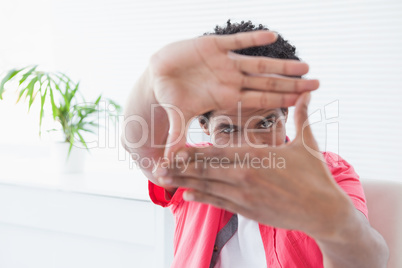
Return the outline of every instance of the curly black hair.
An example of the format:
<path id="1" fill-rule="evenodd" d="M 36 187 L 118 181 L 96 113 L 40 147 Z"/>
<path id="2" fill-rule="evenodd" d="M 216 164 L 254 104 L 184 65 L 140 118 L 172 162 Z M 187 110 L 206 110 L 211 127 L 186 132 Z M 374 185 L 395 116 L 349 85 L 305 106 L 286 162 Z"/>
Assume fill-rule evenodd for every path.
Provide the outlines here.
<path id="1" fill-rule="evenodd" d="M 255 56 L 260 56 L 283 59 L 287 59 L 300 60 L 300 58 L 296 56 L 296 47 L 292 45 L 279 34 L 277 40 L 275 43 L 263 46 L 252 47 L 233 51 L 234 52 L 242 55 Z M 233 34 L 243 32 L 247 32 L 261 30 L 270 30 L 265 26 L 260 23 L 257 27 L 250 21 L 242 21 L 239 23 L 232 23 L 230 19 L 229 19 L 224 27 L 217 25 L 212 33 L 204 33 L 204 35 L 222 35 Z M 212 113 L 212 110 L 198 117 L 199 123 L 204 124 L 208 121 Z M 283 112 L 287 111 L 286 107 L 281 109 Z"/>
<path id="2" fill-rule="evenodd" d="M 276 42 L 272 44 L 264 46 L 253 47 L 234 51 L 234 52 L 242 55 L 255 56 L 262 56 L 274 58 L 287 59 L 300 60 L 296 55 L 296 48 L 292 45 L 279 34 Z M 224 27 L 217 25 L 212 33 L 204 33 L 204 35 L 222 35 L 233 34 L 241 32 L 247 32 L 261 30 L 270 30 L 260 23 L 257 27 L 250 21 L 242 21 L 239 23 L 232 23 L 230 19 L 229 19 Z"/>

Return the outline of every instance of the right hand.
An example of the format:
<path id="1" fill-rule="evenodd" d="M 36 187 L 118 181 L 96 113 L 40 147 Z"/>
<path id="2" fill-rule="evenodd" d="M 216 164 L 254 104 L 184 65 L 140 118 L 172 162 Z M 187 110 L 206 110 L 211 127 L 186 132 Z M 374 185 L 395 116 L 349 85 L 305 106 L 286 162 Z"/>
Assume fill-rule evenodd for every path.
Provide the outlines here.
<path id="1" fill-rule="evenodd" d="M 246 56 L 236 54 L 230 51 L 250 47 L 266 45 L 275 42 L 277 37 L 275 33 L 267 31 L 255 31 L 222 36 L 212 35 L 176 42 L 166 46 L 152 56 L 150 67 L 154 95 L 159 104 L 165 105 L 170 127 L 169 135 L 166 144 L 165 155 L 176 151 L 185 145 L 187 124 L 193 117 L 212 110 L 234 108 L 240 100 L 243 108 L 263 108 L 267 109 L 293 106 L 301 93 L 317 89 L 319 85 L 318 80 L 310 80 L 281 77 L 282 76 L 302 76 L 308 72 L 308 64 L 293 60 L 283 60 L 264 57 Z M 272 74 L 275 76 L 266 76 Z"/>

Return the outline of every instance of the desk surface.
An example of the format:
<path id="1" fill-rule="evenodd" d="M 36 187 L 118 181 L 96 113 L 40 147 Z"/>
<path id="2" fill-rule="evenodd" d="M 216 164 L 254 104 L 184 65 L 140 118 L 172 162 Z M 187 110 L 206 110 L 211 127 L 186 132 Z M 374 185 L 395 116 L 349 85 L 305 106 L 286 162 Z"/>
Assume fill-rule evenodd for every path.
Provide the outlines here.
<path id="1" fill-rule="evenodd" d="M 62 174 L 56 170 L 52 164 L 52 159 L 46 156 L 38 157 L 27 157 L 21 156 L 0 154 L 0 184 L 17 185 L 27 187 L 35 187 L 58 190 L 100 195 L 149 201 L 147 186 L 147 180 L 144 174 L 136 167 L 129 168 L 128 164 L 123 162 L 112 165 L 105 165 L 105 161 L 99 161 L 87 156 L 87 164 L 84 172 L 75 174 Z"/>

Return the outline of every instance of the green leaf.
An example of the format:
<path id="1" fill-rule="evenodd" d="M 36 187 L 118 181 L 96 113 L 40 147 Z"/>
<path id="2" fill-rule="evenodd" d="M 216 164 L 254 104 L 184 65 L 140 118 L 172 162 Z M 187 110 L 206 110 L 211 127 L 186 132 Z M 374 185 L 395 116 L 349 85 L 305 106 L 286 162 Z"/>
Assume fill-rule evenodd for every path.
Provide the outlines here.
<path id="1" fill-rule="evenodd" d="M 94 134 L 97 134 L 92 130 L 91 130 L 83 128 L 79 128 L 80 130 Z"/>
<path id="2" fill-rule="evenodd" d="M 34 87 L 36 83 L 39 79 L 39 77 L 35 77 L 35 79 L 34 77 L 28 85 L 27 88 L 28 88 L 27 95 L 26 94 L 27 98 L 29 96 L 30 97 L 29 101 L 29 105 L 28 110 L 29 111 L 34 99 L 33 93 L 34 89 Z"/>
<path id="3" fill-rule="evenodd" d="M 20 85 L 34 72 L 38 66 L 39 65 L 36 65 L 27 72 L 23 75 L 19 82 L 19 86 Z"/>
<path id="4" fill-rule="evenodd" d="M 112 112 L 108 107 L 106 110 L 106 112 L 109 117 L 112 121 L 113 123 L 117 122 L 117 119 L 120 114 L 121 114 L 122 110 L 121 106 L 112 100 L 108 98 L 107 100 L 108 104 L 109 105 L 113 105 L 115 109 L 116 110 Z"/>
<path id="5" fill-rule="evenodd" d="M 73 90 L 69 96 L 69 103 L 71 103 L 71 101 L 75 95 L 79 87 L 79 82 L 78 82 Z"/>
<path id="6" fill-rule="evenodd" d="M 16 103 L 18 103 L 25 92 L 26 92 L 26 94 L 25 98 L 27 98 L 29 95 L 29 90 L 32 86 L 32 94 L 33 92 L 34 84 L 36 83 L 37 77 L 34 77 L 27 86 L 21 89 L 19 95 L 18 99 L 17 99 Z"/>
<path id="7" fill-rule="evenodd" d="M 64 94 L 61 90 L 59 86 L 60 85 L 62 80 L 61 80 L 57 83 L 56 81 L 52 79 L 53 83 L 54 83 L 55 87 L 57 90 L 58 91 L 59 91 L 61 95 L 65 95 Z"/>
<path id="8" fill-rule="evenodd" d="M 59 129 L 50 129 L 45 131 L 49 132 L 54 131 L 59 131 Z"/>
<path id="9" fill-rule="evenodd" d="M 53 89 L 52 90 L 51 85 L 49 81 L 49 88 L 50 98 L 51 102 L 52 110 L 53 119 L 56 120 L 57 113 L 57 109 L 58 110 L 54 100 Z"/>
<path id="10" fill-rule="evenodd" d="M 99 124 L 94 122 L 88 121 L 90 122 L 82 122 L 79 126 L 79 127 L 83 127 L 85 125 L 94 126 L 92 127 L 98 128 L 99 126 Z"/>
<path id="11" fill-rule="evenodd" d="M 98 104 L 100 100 L 102 95 L 99 95 L 99 96 L 95 102 L 95 105 L 99 105 Z"/>
<path id="12" fill-rule="evenodd" d="M 67 159 L 71 156 L 70 155 L 74 141 L 74 139 L 72 139 L 71 138 L 70 143 L 68 154 Z"/>
<path id="13" fill-rule="evenodd" d="M 84 114 L 82 115 L 86 116 L 95 112 L 97 112 L 97 109 L 93 107 L 78 107 L 78 109 L 82 112 L 80 113 L 84 112 Z"/>
<path id="14" fill-rule="evenodd" d="M 11 80 L 15 75 L 19 73 L 19 72 L 24 69 L 22 69 L 16 70 L 18 69 L 12 69 L 12 71 L 11 69 L 3 79 L 0 84 L 0 100 L 2 99 L 2 95 L 4 91 L 4 87 L 5 83 Z"/>
<path id="15" fill-rule="evenodd" d="M 114 105 L 115 109 L 116 109 L 116 113 L 119 114 L 121 113 L 122 107 L 118 104 L 112 100 L 111 99 L 107 99 L 107 100 L 110 104 Z"/>
<path id="16" fill-rule="evenodd" d="M 79 132 L 78 129 L 76 133 L 79 137 L 81 142 L 85 147 L 88 151 L 88 147 L 85 141 L 82 136 Z"/>
<path id="17" fill-rule="evenodd" d="M 41 136 L 41 129 L 42 121 L 44 110 L 44 104 L 47 92 L 49 87 L 47 86 L 45 91 L 44 93 L 41 97 L 41 102 L 40 113 L 39 130 L 39 136 Z"/>
<path id="18" fill-rule="evenodd" d="M 68 94 L 71 87 L 70 85 L 72 82 L 70 78 L 66 75 L 64 73 L 58 72 L 54 74 L 58 79 L 59 77 L 59 82 L 57 84 L 59 85 L 64 84 L 65 86 L 65 91 L 64 93 L 60 91 L 62 95 L 68 97 L 69 94 Z M 60 89 L 61 91 L 61 88 Z"/>
<path id="19" fill-rule="evenodd" d="M 62 91 L 59 85 L 60 84 L 55 83 L 55 86 L 56 88 L 60 93 L 63 98 L 65 103 L 64 104 L 64 105 L 67 109 L 68 111 L 70 107 L 70 104 L 67 98 L 67 97 Z M 62 107 L 62 104 L 61 105 Z"/>
<path id="20" fill-rule="evenodd" d="M 19 94 L 19 96 L 16 102 L 17 104 L 19 102 L 22 96 L 27 89 L 27 87 L 26 87 L 22 89 L 21 90 Z"/>
<path id="21" fill-rule="evenodd" d="M 65 84 L 65 93 L 63 93 L 67 96 L 65 97 L 68 97 L 70 88 L 70 80 L 68 80 Z"/>
<path id="22" fill-rule="evenodd" d="M 68 76 L 61 72 L 58 72 L 54 73 L 55 76 L 65 83 L 70 82 L 68 81 L 72 81 L 71 80 Z"/>

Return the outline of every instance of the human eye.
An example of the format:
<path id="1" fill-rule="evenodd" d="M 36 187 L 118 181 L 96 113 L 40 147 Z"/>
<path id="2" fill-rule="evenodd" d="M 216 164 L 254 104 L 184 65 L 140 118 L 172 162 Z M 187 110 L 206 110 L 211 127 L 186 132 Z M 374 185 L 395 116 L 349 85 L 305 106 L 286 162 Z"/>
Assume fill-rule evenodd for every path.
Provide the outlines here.
<path id="1" fill-rule="evenodd" d="M 273 126 L 274 122 L 274 120 L 264 120 L 260 123 L 259 127 L 262 128 L 267 129 Z"/>
<path id="2" fill-rule="evenodd" d="M 234 126 L 228 126 L 226 127 L 221 129 L 220 132 L 221 133 L 228 134 L 232 133 L 236 131 L 236 127 Z"/>

